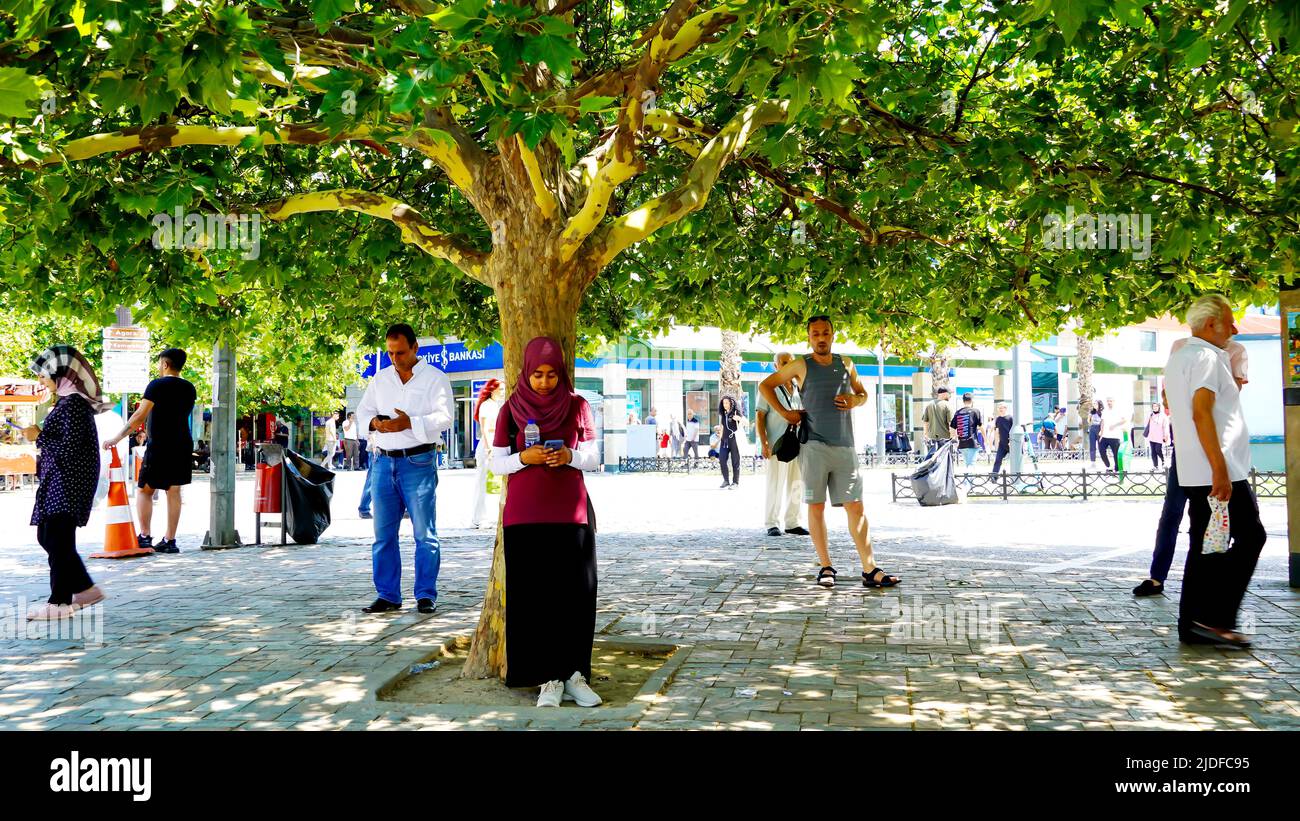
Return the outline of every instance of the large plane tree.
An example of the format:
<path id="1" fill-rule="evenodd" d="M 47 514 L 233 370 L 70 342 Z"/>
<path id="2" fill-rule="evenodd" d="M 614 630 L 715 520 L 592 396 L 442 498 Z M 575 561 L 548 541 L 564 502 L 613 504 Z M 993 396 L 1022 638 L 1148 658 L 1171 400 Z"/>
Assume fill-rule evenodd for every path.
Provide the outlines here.
<path id="1" fill-rule="evenodd" d="M 551 334 L 572 354 L 581 340 L 684 321 L 794 336 L 807 313 L 834 313 L 843 332 L 905 351 L 1039 334 L 1076 316 L 1090 332 L 1178 308 L 1193 294 L 1220 289 L 1240 300 L 1272 299 L 1279 281 L 1289 281 L 1296 224 L 1296 5 L 1285 2 L 1038 0 L 978 4 L 955 0 L 624 0 L 388 0 L 0 0 L 0 158 L 0 281 L 38 306 L 91 314 L 134 303 L 189 331 L 233 340 L 259 326 L 258 300 L 272 298 L 306 315 L 331 311 L 371 333 L 396 318 L 477 341 L 500 337 L 509 381 L 531 336 Z M 199 212 L 261 218 L 257 255 L 203 241 L 184 247 L 157 241 L 156 216 Z M 504 671 L 503 581 L 498 550 L 467 674 Z"/>

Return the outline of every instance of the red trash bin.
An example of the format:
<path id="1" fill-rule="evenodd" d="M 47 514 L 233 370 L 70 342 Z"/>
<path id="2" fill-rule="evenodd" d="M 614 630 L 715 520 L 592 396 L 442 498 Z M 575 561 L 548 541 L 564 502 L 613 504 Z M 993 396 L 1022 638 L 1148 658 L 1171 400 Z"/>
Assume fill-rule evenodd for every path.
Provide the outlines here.
<path id="1" fill-rule="evenodd" d="M 263 462 L 256 465 L 255 482 L 255 513 L 273 513 L 278 514 L 282 512 L 282 499 L 281 492 L 283 463 L 273 466 Z"/>

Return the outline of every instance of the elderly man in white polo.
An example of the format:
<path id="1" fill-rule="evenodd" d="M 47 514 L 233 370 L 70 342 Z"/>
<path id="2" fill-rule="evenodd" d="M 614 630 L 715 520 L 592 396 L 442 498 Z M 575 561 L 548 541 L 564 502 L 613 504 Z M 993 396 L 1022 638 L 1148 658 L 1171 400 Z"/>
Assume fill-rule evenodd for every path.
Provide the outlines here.
<path id="1" fill-rule="evenodd" d="M 1251 464 L 1249 437 L 1227 348 L 1237 331 L 1230 302 L 1222 295 L 1208 295 L 1194 302 L 1185 316 L 1193 337 L 1170 356 L 1165 373 L 1165 387 L 1177 451 L 1177 479 L 1189 498 L 1190 548 L 1185 566 L 1178 627 L 1181 641 L 1188 643 L 1206 643 L 1239 648 L 1249 647 L 1249 639 L 1237 632 L 1237 614 L 1266 538 L 1257 503 L 1248 480 Z M 1220 552 L 1205 552 L 1207 529 L 1211 524 L 1211 500 L 1226 502 L 1229 521 L 1228 548 Z"/>

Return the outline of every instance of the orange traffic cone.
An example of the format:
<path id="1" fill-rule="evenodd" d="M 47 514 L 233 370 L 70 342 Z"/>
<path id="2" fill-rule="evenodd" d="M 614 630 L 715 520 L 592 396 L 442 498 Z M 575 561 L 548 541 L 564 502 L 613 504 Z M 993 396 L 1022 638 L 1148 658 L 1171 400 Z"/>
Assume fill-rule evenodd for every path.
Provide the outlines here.
<path id="1" fill-rule="evenodd" d="M 123 558 L 154 553 L 153 548 L 143 548 L 138 545 L 131 510 L 126 491 L 124 473 L 117 448 L 111 449 L 112 457 L 109 472 L 110 485 L 107 498 L 105 547 L 103 552 L 91 554 L 91 558 Z"/>

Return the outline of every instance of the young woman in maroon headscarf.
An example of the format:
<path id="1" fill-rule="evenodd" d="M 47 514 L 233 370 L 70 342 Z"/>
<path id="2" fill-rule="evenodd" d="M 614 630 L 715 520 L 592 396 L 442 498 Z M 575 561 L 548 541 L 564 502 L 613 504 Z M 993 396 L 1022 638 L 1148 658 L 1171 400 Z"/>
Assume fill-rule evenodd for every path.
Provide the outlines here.
<path id="1" fill-rule="evenodd" d="M 525 349 L 523 369 L 497 420 L 490 470 L 507 477 L 506 500 L 502 515 L 506 582 L 506 686 L 542 687 L 537 706 L 560 706 L 561 700 L 574 700 L 581 706 L 596 706 L 602 699 L 588 685 L 595 620 L 597 574 L 595 555 L 594 523 L 582 473 L 599 467 L 593 415 L 588 403 L 572 389 L 561 345 L 551 338 L 537 337 Z M 525 429 L 532 422 L 540 429 L 540 443 L 525 448 Z M 548 450 L 547 443 L 560 442 L 561 446 Z"/>

